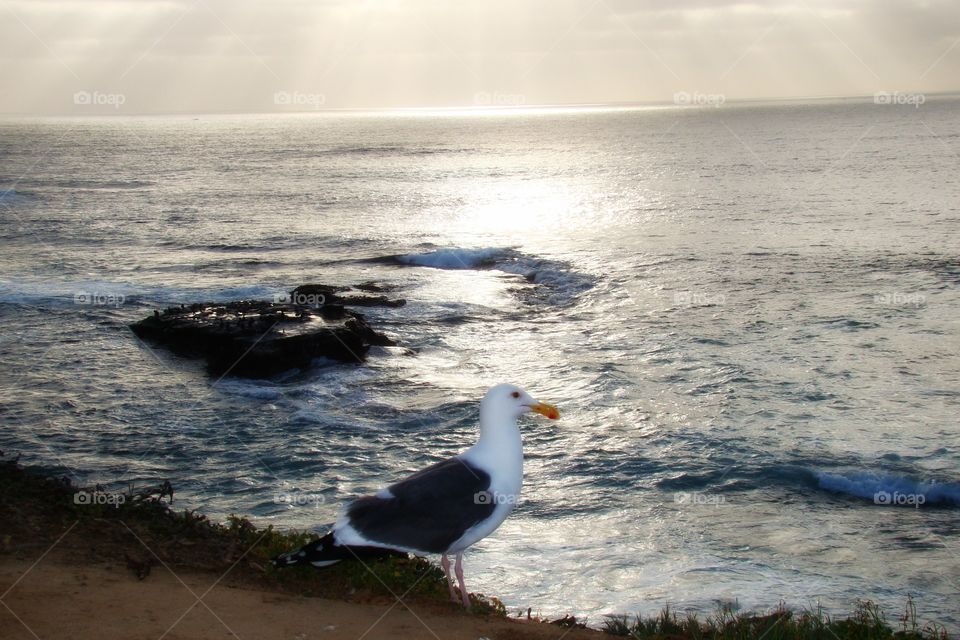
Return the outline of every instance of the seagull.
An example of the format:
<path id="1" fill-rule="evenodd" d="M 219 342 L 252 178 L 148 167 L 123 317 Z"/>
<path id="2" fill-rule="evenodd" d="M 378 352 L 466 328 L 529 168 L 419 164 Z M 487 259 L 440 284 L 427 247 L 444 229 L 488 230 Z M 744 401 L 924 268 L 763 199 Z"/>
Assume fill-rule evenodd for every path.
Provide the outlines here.
<path id="1" fill-rule="evenodd" d="M 471 607 L 464 580 L 463 555 L 465 550 L 497 529 L 513 510 L 520 496 L 523 464 L 522 442 L 517 420 L 523 414 L 536 413 L 553 420 L 560 418 L 556 406 L 536 400 L 520 387 L 510 384 L 500 384 L 491 388 L 479 403 L 480 435 L 477 443 L 459 455 L 431 465 L 396 483 L 350 502 L 326 535 L 296 550 L 278 556 L 271 561 L 276 568 L 304 564 L 322 567 L 344 560 L 372 558 L 411 553 L 415 555 L 440 554 L 452 601 Z M 460 595 L 458 599 L 451 575 L 450 555 L 456 555 L 455 571 Z"/>

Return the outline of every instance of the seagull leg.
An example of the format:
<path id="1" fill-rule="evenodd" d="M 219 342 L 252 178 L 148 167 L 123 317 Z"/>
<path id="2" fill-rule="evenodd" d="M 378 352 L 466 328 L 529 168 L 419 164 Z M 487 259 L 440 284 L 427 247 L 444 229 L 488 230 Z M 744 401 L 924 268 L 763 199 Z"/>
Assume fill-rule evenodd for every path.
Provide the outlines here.
<path id="1" fill-rule="evenodd" d="M 464 607 L 468 609 L 472 606 L 469 597 L 464 581 L 463 566 L 463 552 L 459 552 L 456 556 L 455 574 L 458 579 L 459 587 Z"/>
<path id="2" fill-rule="evenodd" d="M 460 602 L 455 591 L 450 571 L 451 565 L 449 559 L 445 553 L 441 557 L 441 565 L 446 575 L 450 596 L 452 602 Z"/>

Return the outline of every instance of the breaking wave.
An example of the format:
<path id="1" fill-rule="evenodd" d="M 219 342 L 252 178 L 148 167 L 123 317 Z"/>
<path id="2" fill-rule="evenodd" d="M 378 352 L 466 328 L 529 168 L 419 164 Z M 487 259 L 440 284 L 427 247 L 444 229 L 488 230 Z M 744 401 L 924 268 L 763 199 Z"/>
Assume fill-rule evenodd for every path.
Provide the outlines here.
<path id="1" fill-rule="evenodd" d="M 405 254 L 389 256 L 376 260 L 382 262 L 392 262 L 400 265 L 425 267 L 448 270 L 490 270 L 523 277 L 527 282 L 539 286 L 541 292 L 534 292 L 533 301 L 544 301 L 554 304 L 565 304 L 571 302 L 577 295 L 593 286 L 594 280 L 589 275 L 577 272 L 567 262 L 527 255 L 510 248 L 443 248 L 420 253 Z"/>
<path id="2" fill-rule="evenodd" d="M 923 504 L 960 505 L 960 484 L 918 481 L 903 476 L 866 473 L 851 473 L 846 475 L 838 473 L 818 472 L 815 475 L 820 488 L 829 491 L 872 500 L 879 505 L 897 506 Z"/>

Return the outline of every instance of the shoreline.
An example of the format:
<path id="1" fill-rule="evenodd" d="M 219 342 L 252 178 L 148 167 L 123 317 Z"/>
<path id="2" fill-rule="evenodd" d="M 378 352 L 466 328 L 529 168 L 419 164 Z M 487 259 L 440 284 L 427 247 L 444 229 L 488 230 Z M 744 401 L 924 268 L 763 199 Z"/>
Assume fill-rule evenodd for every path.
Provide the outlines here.
<path id="1" fill-rule="evenodd" d="M 232 516 L 226 524 L 214 523 L 193 511 L 174 511 L 174 488 L 168 483 L 119 495 L 75 487 L 66 478 L 51 478 L 0 454 L 0 629 L 10 630 L 11 638 L 97 637 L 107 640 L 130 637 L 203 638 L 222 637 L 293 638 L 466 638 L 491 637 L 535 640 L 541 638 L 595 639 L 619 635 L 640 638 L 728 638 L 761 637 L 780 626 L 779 638 L 892 638 L 895 632 L 881 610 L 866 600 L 850 618 L 834 620 L 823 612 L 794 612 L 781 603 L 763 615 L 722 610 L 710 619 L 666 610 L 649 619 L 626 614 L 585 621 L 568 616 L 549 622 L 527 614 L 526 618 L 510 617 L 498 598 L 473 592 L 471 611 L 449 602 L 441 568 L 422 558 L 398 558 L 366 563 L 340 563 L 321 571 L 309 566 L 275 570 L 268 558 L 314 537 L 310 534 L 256 528 L 248 519 Z M 919 624 L 915 615 L 902 617 L 896 637 L 911 640 L 948 640 L 946 629 L 936 624 Z M 226 618 L 236 619 L 236 631 Z"/>

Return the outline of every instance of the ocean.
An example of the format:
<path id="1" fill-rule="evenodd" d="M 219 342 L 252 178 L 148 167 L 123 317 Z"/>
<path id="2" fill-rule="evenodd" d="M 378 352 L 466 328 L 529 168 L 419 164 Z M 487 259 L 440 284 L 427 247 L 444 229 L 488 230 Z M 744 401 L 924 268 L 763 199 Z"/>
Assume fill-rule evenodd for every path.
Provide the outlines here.
<path id="1" fill-rule="evenodd" d="M 117 489 L 170 479 L 178 507 L 200 510 L 215 519 L 244 514 L 260 525 L 323 530 L 344 502 L 471 445 L 476 436 L 478 399 L 495 382 L 513 382 L 562 410 L 560 422 L 523 418 L 526 484 L 514 516 L 466 555 L 467 587 L 501 597 L 510 610 L 585 616 L 595 625 L 608 613 L 654 612 L 663 606 L 711 613 L 719 603 L 749 609 L 822 607 L 837 615 L 853 610 L 855 598 L 873 598 L 895 618 L 912 594 L 921 616 L 960 629 L 960 294 L 960 97 L 929 96 L 923 105 L 880 105 L 857 99 L 731 104 L 716 108 L 596 108 L 79 118 L 0 119 L 0 323 L 0 450 L 86 485 L 100 482 Z M 408 305 L 363 310 L 373 325 L 399 340 L 398 347 L 375 347 L 362 365 L 327 363 L 264 380 L 210 378 L 200 364 L 138 342 L 126 325 L 170 304 L 271 297 L 304 283 L 358 284 L 381 282 Z"/>

